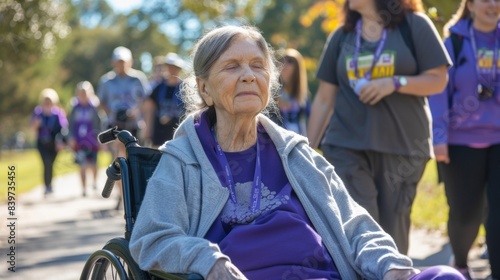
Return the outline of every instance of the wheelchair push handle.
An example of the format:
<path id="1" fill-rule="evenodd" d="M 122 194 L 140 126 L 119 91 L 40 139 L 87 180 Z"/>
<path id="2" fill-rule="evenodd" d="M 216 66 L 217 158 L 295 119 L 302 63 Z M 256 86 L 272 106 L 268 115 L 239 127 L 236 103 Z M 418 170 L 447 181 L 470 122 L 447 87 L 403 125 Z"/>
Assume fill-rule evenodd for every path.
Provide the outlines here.
<path id="1" fill-rule="evenodd" d="M 112 142 L 116 140 L 117 138 L 121 142 L 126 146 L 131 146 L 129 145 L 138 146 L 137 141 L 137 140 L 129 131 L 125 130 L 118 130 L 118 128 L 119 127 L 115 126 L 98 134 L 98 139 L 101 144 L 104 144 Z"/>
<path id="2" fill-rule="evenodd" d="M 121 171 L 120 166 L 118 160 L 115 160 L 114 162 L 110 164 L 106 170 L 107 179 L 104 187 L 102 192 L 102 196 L 105 198 L 109 198 L 114 186 L 114 182 L 121 179 Z"/>
<path id="3" fill-rule="evenodd" d="M 114 186 L 114 183 L 115 181 L 109 178 L 107 178 L 105 185 L 102 192 L 102 197 L 105 198 L 109 198 Z"/>

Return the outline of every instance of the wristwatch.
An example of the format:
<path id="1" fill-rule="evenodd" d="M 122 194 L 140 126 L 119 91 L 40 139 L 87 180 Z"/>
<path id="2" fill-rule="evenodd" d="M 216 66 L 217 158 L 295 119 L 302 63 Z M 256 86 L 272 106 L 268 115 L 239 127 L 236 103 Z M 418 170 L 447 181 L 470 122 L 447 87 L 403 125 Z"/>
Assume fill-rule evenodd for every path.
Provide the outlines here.
<path id="1" fill-rule="evenodd" d="M 393 76 L 393 81 L 395 89 L 395 91 L 398 91 L 402 86 L 406 86 L 407 84 L 407 80 L 405 76 Z"/>

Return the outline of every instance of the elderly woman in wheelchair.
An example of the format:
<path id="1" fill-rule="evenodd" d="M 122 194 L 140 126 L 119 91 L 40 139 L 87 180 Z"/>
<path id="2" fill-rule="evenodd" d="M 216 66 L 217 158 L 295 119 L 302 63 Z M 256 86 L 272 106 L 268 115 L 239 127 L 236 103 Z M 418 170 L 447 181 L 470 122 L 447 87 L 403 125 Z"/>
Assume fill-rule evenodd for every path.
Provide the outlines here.
<path id="1" fill-rule="evenodd" d="M 193 75 L 185 84 L 182 92 L 188 114 L 177 130 L 174 139 L 161 146 L 162 156 L 149 182 L 130 240 L 130 253 L 142 270 L 159 270 L 177 273 L 198 273 L 206 279 L 462 279 L 461 275 L 451 267 L 443 266 L 432 267 L 421 272 L 413 268 L 411 259 L 399 253 L 391 237 L 383 231 L 364 209 L 353 201 L 331 165 L 319 154 L 310 148 L 306 138 L 281 128 L 262 113 L 273 106 L 274 94 L 278 88 L 278 71 L 272 51 L 259 31 L 251 27 L 224 26 L 210 31 L 197 43 L 193 55 Z"/>

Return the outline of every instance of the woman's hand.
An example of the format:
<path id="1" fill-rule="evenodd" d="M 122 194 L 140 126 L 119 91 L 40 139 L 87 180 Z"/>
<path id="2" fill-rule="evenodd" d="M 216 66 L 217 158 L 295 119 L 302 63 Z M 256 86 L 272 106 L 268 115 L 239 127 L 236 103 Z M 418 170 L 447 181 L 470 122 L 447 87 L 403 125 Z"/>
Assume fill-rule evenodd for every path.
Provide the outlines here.
<path id="1" fill-rule="evenodd" d="M 370 81 L 363 86 L 359 93 L 359 97 L 360 101 L 366 104 L 373 105 L 377 103 L 383 98 L 391 94 L 395 91 L 395 87 L 392 78 L 385 78 L 375 79 Z"/>
<path id="2" fill-rule="evenodd" d="M 75 151 L 77 147 L 76 141 L 73 139 L 69 139 L 68 141 L 68 145 L 71 149 Z"/>
<path id="3" fill-rule="evenodd" d="M 239 269 L 226 259 L 219 259 L 214 265 L 208 274 L 206 279 L 209 280 L 245 280 L 247 279 Z"/>
<path id="4" fill-rule="evenodd" d="M 434 145 L 434 151 L 436 159 L 436 161 L 441 162 L 443 162 L 447 164 L 451 162 L 450 161 L 448 151 L 448 145 L 446 144 L 436 144 L 438 145 Z"/>
<path id="5" fill-rule="evenodd" d="M 416 269 L 407 269 L 403 270 L 397 269 L 391 269 L 393 270 L 389 270 L 384 276 L 383 280 L 407 280 L 411 278 L 413 276 L 419 273 L 420 271 Z"/>
<path id="6" fill-rule="evenodd" d="M 35 116 L 32 122 L 32 127 L 35 131 L 38 130 L 38 129 L 41 125 L 42 124 L 42 120 L 40 116 L 36 116 L 36 118 Z"/>

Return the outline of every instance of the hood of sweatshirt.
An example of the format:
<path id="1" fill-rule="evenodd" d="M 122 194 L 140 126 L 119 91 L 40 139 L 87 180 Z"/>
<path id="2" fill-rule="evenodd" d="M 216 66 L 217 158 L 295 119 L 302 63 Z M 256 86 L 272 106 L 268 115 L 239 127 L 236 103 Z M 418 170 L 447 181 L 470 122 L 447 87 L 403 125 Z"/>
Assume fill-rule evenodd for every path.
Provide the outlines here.
<path id="1" fill-rule="evenodd" d="M 450 33 L 453 33 L 466 38 L 470 38 L 469 28 L 472 22 L 471 20 L 467 19 L 461 19 L 453 26 L 449 28 Z"/>

